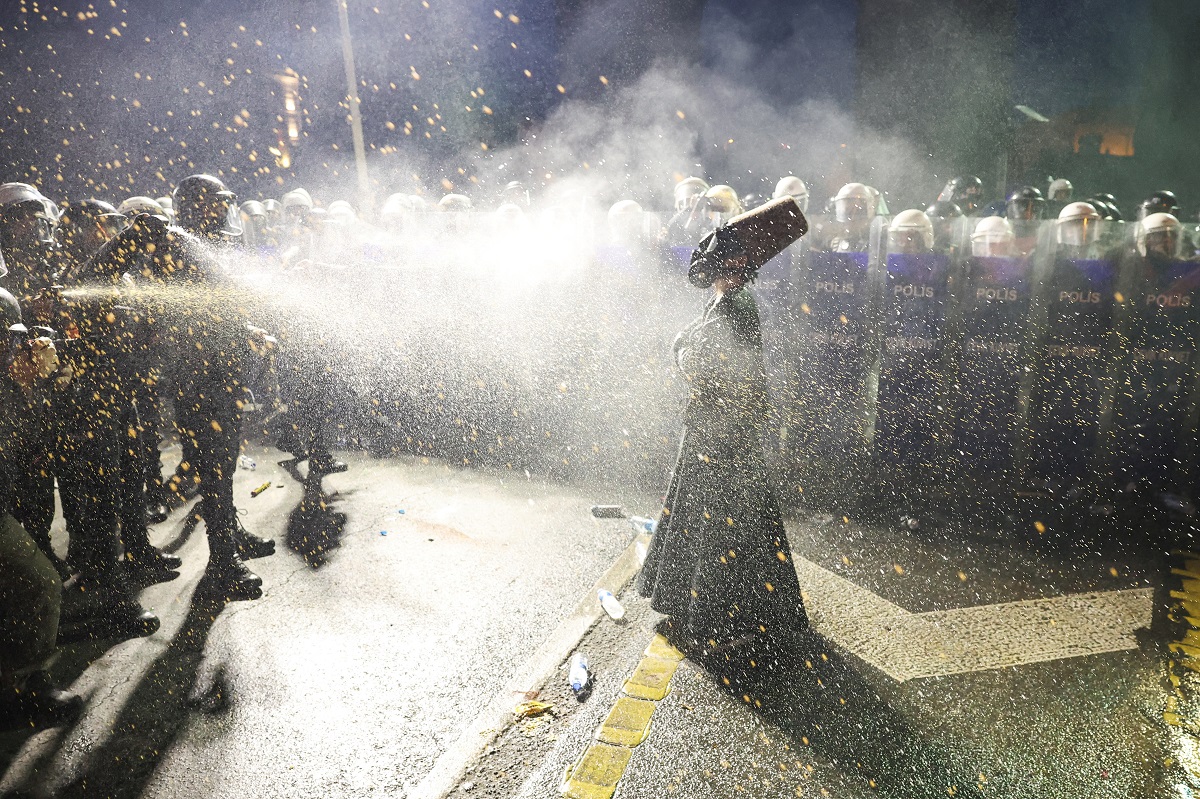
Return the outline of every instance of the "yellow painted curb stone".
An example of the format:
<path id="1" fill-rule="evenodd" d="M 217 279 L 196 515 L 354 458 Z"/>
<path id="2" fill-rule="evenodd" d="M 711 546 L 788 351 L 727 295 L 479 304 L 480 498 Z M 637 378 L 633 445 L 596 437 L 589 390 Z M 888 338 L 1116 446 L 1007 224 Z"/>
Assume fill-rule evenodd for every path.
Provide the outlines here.
<path id="1" fill-rule="evenodd" d="M 663 699 L 669 691 L 669 684 L 679 662 L 656 656 L 646 656 L 639 663 L 634 673 L 624 684 L 623 691 L 626 695 L 636 698 L 657 701 Z"/>
<path id="2" fill-rule="evenodd" d="M 648 736 L 652 716 L 656 706 L 654 702 L 622 695 L 617 701 L 606 720 L 597 730 L 596 737 L 601 742 L 633 748 L 645 741 Z"/>
<path id="3" fill-rule="evenodd" d="M 561 795 L 567 799 L 611 799 L 618 783 L 632 755 L 632 750 L 621 746 L 613 746 L 602 743 L 595 743 L 590 746 L 579 761 L 570 771 L 560 789 Z"/>

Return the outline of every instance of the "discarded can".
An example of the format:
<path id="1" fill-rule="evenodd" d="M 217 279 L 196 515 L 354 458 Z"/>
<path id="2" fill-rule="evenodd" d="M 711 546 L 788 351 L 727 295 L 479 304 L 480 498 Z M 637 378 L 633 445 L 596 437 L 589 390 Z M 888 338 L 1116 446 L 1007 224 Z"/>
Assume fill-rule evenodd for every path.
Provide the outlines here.
<path id="1" fill-rule="evenodd" d="M 255 461 L 247 455 L 243 454 L 239 456 L 237 463 L 239 468 L 241 468 L 252 471 L 256 469 L 257 465 Z"/>
<path id="2" fill-rule="evenodd" d="M 635 531 L 639 533 L 647 533 L 652 534 L 655 532 L 657 521 L 646 517 L 632 516 L 628 520 Z"/>
<path id="3" fill-rule="evenodd" d="M 252 490 L 250 494 L 252 498 L 256 497 L 264 492 L 271 487 L 271 481 L 269 481 Z"/>
<path id="4" fill-rule="evenodd" d="M 606 613 L 614 620 L 619 620 L 623 618 L 625 611 L 618 599 L 608 589 L 599 589 L 597 594 L 599 602 Z"/>
<path id="5" fill-rule="evenodd" d="M 591 509 L 592 515 L 597 518 L 624 518 L 626 514 L 623 508 L 617 505 L 594 505 Z"/>
<path id="6" fill-rule="evenodd" d="M 569 666 L 568 681 L 572 690 L 577 696 L 583 693 L 589 685 L 591 678 L 588 657 L 582 653 L 576 652 L 571 657 Z"/>

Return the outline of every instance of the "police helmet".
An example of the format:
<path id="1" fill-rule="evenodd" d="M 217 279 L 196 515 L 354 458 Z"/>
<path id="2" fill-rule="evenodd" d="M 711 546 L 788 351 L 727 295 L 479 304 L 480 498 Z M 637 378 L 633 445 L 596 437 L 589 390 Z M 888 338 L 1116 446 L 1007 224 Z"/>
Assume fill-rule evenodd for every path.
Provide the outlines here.
<path id="1" fill-rule="evenodd" d="M 704 195 L 710 188 L 709 184 L 700 177 L 691 176 L 679 181 L 674 188 L 673 194 L 675 210 L 678 213 L 689 209 L 699 197 Z"/>
<path id="2" fill-rule="evenodd" d="M 380 220 L 386 226 L 395 226 L 401 223 L 405 217 L 411 214 L 414 209 L 411 195 L 400 193 L 393 193 L 387 197 L 380 211 Z"/>
<path id="3" fill-rule="evenodd" d="M 1073 185 L 1068 179 L 1062 178 L 1057 178 L 1050 181 L 1047 194 L 1050 201 L 1057 202 L 1070 202 L 1073 192 Z"/>
<path id="4" fill-rule="evenodd" d="M 1123 221 L 1123 217 L 1115 197 L 1112 193 L 1100 193 L 1095 195 L 1096 199 L 1103 201 L 1106 205 L 1109 212 L 1109 218 L 1114 221 Z"/>
<path id="5" fill-rule="evenodd" d="M 749 192 L 739 197 L 739 204 L 744 211 L 751 210 L 759 207 L 764 204 L 767 200 L 764 196 L 756 192 Z"/>
<path id="6" fill-rule="evenodd" d="M 195 235 L 212 238 L 232 238 L 240 236 L 242 232 L 235 194 L 227 189 L 221 180 L 211 175 L 197 174 L 185 178 L 178 183 L 172 193 L 172 197 L 177 224 Z"/>
<path id="7" fill-rule="evenodd" d="M 927 252 L 933 248 L 934 238 L 934 231 L 932 222 L 926 214 L 918 209 L 908 209 L 897 214 L 890 222 L 888 228 L 889 250 L 893 252 Z"/>
<path id="8" fill-rule="evenodd" d="M 1148 215 L 1138 223 L 1135 236 L 1137 248 L 1142 257 L 1152 253 L 1170 258 L 1178 257 L 1182 225 L 1175 215 L 1160 212 Z"/>
<path id="9" fill-rule="evenodd" d="M 1057 239 L 1059 244 L 1075 246 L 1081 246 L 1094 242 L 1098 236 L 1099 224 L 1102 220 L 1101 216 L 1091 204 L 1086 202 L 1073 202 L 1066 205 L 1059 214 L 1058 218 Z"/>
<path id="10" fill-rule="evenodd" d="M 240 209 L 242 214 L 248 217 L 266 217 L 267 213 L 264 203 L 256 200 L 247 200 L 241 204 Z"/>
<path id="11" fill-rule="evenodd" d="M 740 200 L 735 190 L 727 184 L 717 184 L 709 188 L 704 195 L 704 201 L 709 212 L 718 214 L 727 219 L 743 212 Z"/>
<path id="12" fill-rule="evenodd" d="M 342 200 L 337 200 L 330 203 L 328 210 L 330 221 L 342 224 L 348 224 L 356 220 L 357 216 L 354 208 L 348 201 Z"/>
<path id="13" fill-rule="evenodd" d="M 14 227 L 22 222 L 28 222 L 30 227 L 29 232 L 35 242 L 42 244 L 53 244 L 53 232 L 58 220 L 53 205 L 35 188 L 30 184 L 13 182 L 0 185 L 0 227 L 4 227 L 4 238 L 8 246 L 19 246 L 35 243 L 31 241 L 15 241 L 11 238 L 23 239 L 24 235 L 11 233 Z"/>
<path id="14" fill-rule="evenodd" d="M 980 206 L 982 200 L 983 186 L 981 179 L 973 175 L 953 177 L 945 186 L 937 199 L 941 201 L 950 201 L 959 205 L 966 214 L 970 214 Z"/>
<path id="15" fill-rule="evenodd" d="M 1139 205 L 1138 217 L 1140 221 L 1151 214 L 1164 213 L 1178 217 L 1180 208 L 1176 195 L 1170 190 L 1160 190 L 1152 193 Z"/>
<path id="16" fill-rule="evenodd" d="M 962 208 L 952 201 L 947 201 L 939 200 L 931 204 L 925 211 L 926 215 L 931 219 L 948 220 L 964 216 Z"/>
<path id="17" fill-rule="evenodd" d="M 466 195 L 455 193 L 451 193 L 442 197 L 437 204 L 437 210 L 444 212 L 469 212 L 472 208 L 472 201 Z"/>
<path id="18" fill-rule="evenodd" d="M 879 196 L 863 183 L 852 182 L 842 186 L 833 199 L 836 219 L 840 222 L 863 221 L 873 218 L 876 212 Z"/>
<path id="19" fill-rule="evenodd" d="M 65 208 L 60 218 L 60 226 L 66 239 L 70 240 L 78 236 L 84 236 L 93 231 L 100 232 L 107 241 L 121 231 L 128 220 L 111 203 L 94 198 L 90 198 L 79 202 L 69 203 Z"/>
<path id="20" fill-rule="evenodd" d="M 518 180 L 514 180 L 507 183 L 501 192 L 501 205 L 508 204 L 514 204 L 520 207 L 527 208 L 531 205 L 530 195 L 524 184 Z"/>
<path id="21" fill-rule="evenodd" d="M 1044 218 L 1045 212 L 1045 199 L 1040 190 L 1033 186 L 1025 186 L 1012 192 L 1006 202 L 1005 214 L 1008 219 L 1014 221 L 1034 221 Z"/>
<path id="22" fill-rule="evenodd" d="M 1014 236 L 1012 225 L 1007 218 L 998 216 L 990 216 L 979 220 L 971 236 L 971 243 L 972 255 L 977 257 L 1000 256 L 1010 255 Z"/>
<path id="23" fill-rule="evenodd" d="M 116 209 L 117 213 L 128 219 L 143 214 L 150 214 L 168 220 L 168 215 L 159 202 L 147 196 L 133 196 L 122 201 Z"/>
<path id="24" fill-rule="evenodd" d="M 777 182 L 772 195 L 772 199 L 778 199 L 785 196 L 793 196 L 803 213 L 807 213 L 809 201 L 809 191 L 804 181 L 795 176 L 789 175 L 782 178 Z"/>
<path id="25" fill-rule="evenodd" d="M 308 192 L 302 188 L 297 188 L 285 193 L 281 199 L 281 208 L 283 212 L 304 213 L 311 211 L 314 206 L 313 200 Z"/>

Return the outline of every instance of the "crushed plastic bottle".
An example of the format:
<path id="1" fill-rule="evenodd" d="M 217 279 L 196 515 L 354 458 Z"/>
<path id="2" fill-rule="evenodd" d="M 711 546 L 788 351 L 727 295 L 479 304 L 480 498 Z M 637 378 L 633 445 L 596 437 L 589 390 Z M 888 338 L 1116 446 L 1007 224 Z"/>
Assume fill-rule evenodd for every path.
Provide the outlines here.
<path id="1" fill-rule="evenodd" d="M 628 520 L 635 531 L 639 533 L 645 533 L 652 534 L 655 532 L 657 521 L 646 517 L 635 516 L 631 516 Z"/>
<path id="2" fill-rule="evenodd" d="M 245 469 L 251 471 L 255 470 L 257 466 L 256 462 L 247 455 L 243 454 L 239 456 L 237 463 L 239 468 Z"/>
<path id="3" fill-rule="evenodd" d="M 599 589 L 597 593 L 598 599 L 605 612 L 614 620 L 619 620 L 623 618 L 625 611 L 618 599 L 608 589 Z"/>
<path id="4" fill-rule="evenodd" d="M 578 696 L 584 693 L 589 686 L 591 675 L 589 669 L 589 660 L 586 654 L 575 652 L 570 659 L 568 675 L 568 682 L 573 692 Z"/>

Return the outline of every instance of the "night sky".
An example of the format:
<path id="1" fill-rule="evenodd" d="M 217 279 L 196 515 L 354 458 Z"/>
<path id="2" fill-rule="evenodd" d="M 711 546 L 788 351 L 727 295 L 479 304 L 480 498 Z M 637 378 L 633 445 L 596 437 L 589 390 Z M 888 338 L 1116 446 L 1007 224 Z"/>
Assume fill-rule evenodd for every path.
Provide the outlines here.
<path id="1" fill-rule="evenodd" d="M 273 193 L 283 182 L 344 178 L 350 145 L 341 46 L 333 0 L 257 4 L 227 0 L 107 0 L 100 2 L 9 0 L 0 14 L 0 154 L 6 179 L 36 181 L 49 193 L 158 194 L 190 171 L 218 171 L 242 193 Z M 486 147 L 514 140 L 583 87 L 558 85 L 562 58 L 553 1 L 350 0 L 366 138 L 383 183 L 409 182 L 434 189 L 445 179 L 461 185 Z M 698 61 L 791 105 L 815 97 L 852 107 L 857 65 L 854 50 L 856 2 L 712 0 L 703 15 Z M 1077 107 L 1136 104 L 1142 84 L 1146 15 L 1140 4 L 1095 0 L 1065 5 L 1028 1 L 1020 3 L 1013 99 L 1051 116 Z M 273 74 L 289 67 L 301 74 L 306 138 L 292 170 L 280 170 L 265 150 L 273 144 Z M 581 72 L 603 76 L 606 65 L 596 64 Z"/>

